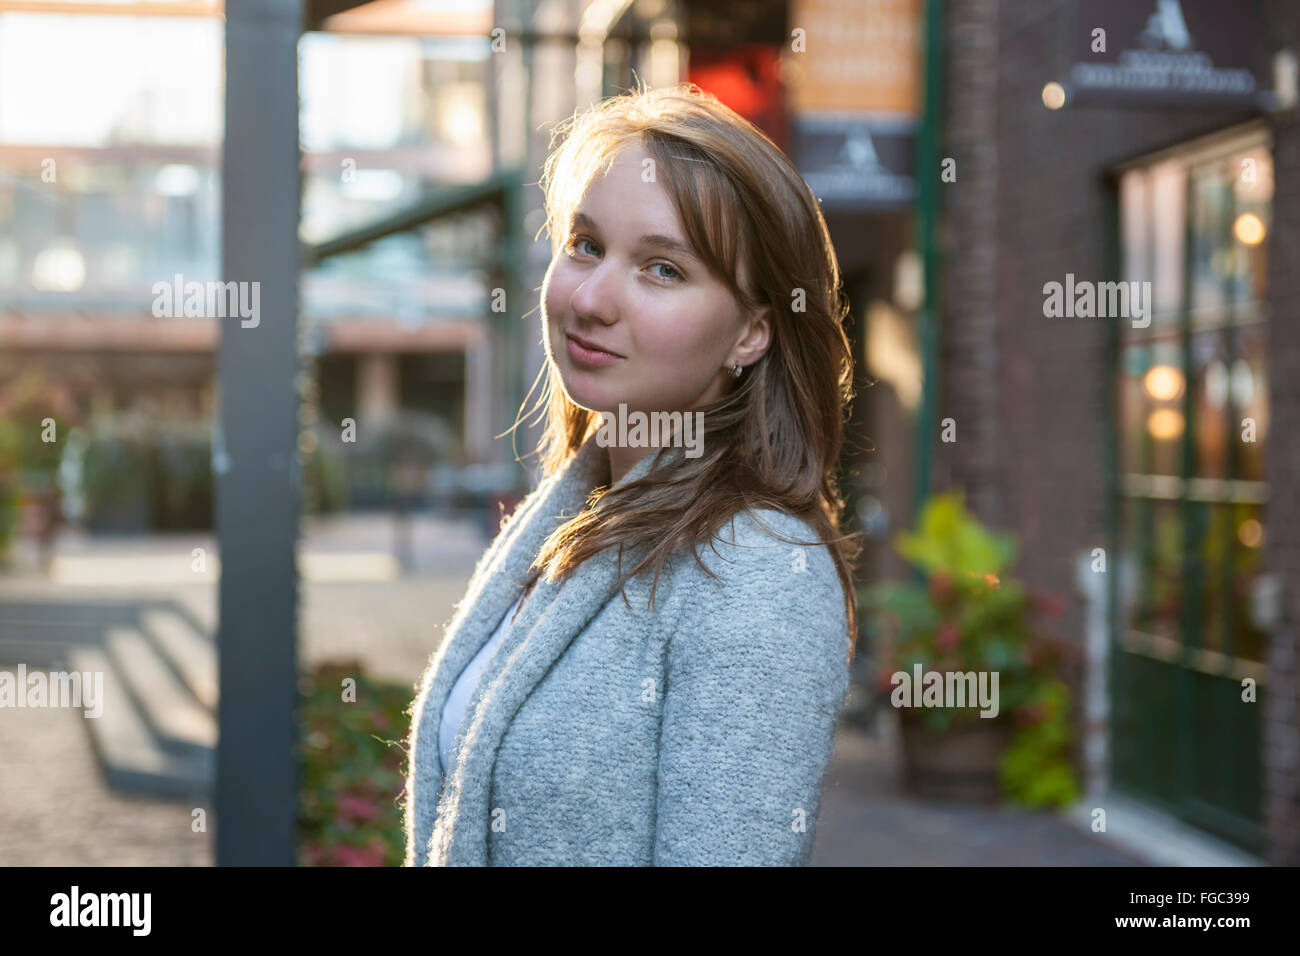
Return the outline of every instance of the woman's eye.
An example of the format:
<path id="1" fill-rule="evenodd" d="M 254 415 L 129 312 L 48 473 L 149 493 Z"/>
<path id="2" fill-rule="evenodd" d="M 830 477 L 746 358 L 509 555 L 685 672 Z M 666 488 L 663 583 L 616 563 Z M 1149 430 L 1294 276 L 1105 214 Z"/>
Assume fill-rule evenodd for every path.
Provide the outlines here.
<path id="1" fill-rule="evenodd" d="M 571 246 L 573 249 L 584 252 L 586 254 L 597 254 L 594 252 L 587 252 L 581 249 L 584 243 L 596 248 L 595 245 L 591 240 L 586 237 L 578 237 L 572 241 Z"/>
<path id="2" fill-rule="evenodd" d="M 667 270 L 669 274 L 661 274 L 660 277 L 666 279 L 677 281 L 683 278 L 682 273 L 669 263 L 654 263 L 651 268 L 661 268 Z"/>

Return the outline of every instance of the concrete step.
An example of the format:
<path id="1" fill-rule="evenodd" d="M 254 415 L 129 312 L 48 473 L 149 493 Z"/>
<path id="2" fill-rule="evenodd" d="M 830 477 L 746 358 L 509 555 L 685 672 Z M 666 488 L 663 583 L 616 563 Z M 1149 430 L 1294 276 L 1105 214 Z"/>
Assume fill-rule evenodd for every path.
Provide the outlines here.
<path id="1" fill-rule="evenodd" d="M 217 725 L 215 715 L 205 708 L 176 675 L 144 634 L 134 628 L 116 627 L 108 630 L 105 639 L 105 647 L 110 660 L 145 722 L 162 747 L 180 756 L 202 757 L 216 749 Z"/>
<path id="2" fill-rule="evenodd" d="M 142 620 L 145 631 L 159 649 L 164 658 L 191 693 L 209 713 L 216 714 L 218 702 L 218 664 L 216 647 L 212 641 L 197 631 L 188 619 L 170 610 L 159 609 L 143 611 Z"/>
<path id="3" fill-rule="evenodd" d="M 207 799 L 212 794 L 215 768 L 213 752 L 198 756 L 180 756 L 163 749 L 136 708 L 135 702 L 116 673 L 106 653 L 98 647 L 84 646 L 69 652 L 68 665 L 71 670 L 103 673 L 103 700 L 101 717 L 85 719 L 92 745 L 109 786 L 121 792 L 163 798 Z"/>

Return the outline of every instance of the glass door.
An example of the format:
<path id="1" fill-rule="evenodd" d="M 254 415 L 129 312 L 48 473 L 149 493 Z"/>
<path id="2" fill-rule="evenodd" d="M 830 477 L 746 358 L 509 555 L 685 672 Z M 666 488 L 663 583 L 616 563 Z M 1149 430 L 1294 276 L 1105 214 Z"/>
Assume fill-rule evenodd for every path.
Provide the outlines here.
<path id="1" fill-rule="evenodd" d="M 1134 597 L 1121 615 L 1112 650 L 1112 770 L 1115 786 L 1256 853 L 1262 848 L 1262 743 L 1267 635 L 1253 624 L 1248 610 L 1251 588 L 1262 568 L 1267 496 L 1264 465 L 1269 429 L 1267 386 L 1267 237 L 1271 225 L 1272 163 L 1266 133 L 1262 132 L 1123 170 L 1120 177 L 1120 232 L 1125 280 L 1151 282 L 1152 314 L 1147 328 L 1124 327 L 1118 348 L 1118 528 L 1120 549 L 1137 570 Z M 1243 679 L 1256 681 L 1255 701 L 1243 700 Z"/>

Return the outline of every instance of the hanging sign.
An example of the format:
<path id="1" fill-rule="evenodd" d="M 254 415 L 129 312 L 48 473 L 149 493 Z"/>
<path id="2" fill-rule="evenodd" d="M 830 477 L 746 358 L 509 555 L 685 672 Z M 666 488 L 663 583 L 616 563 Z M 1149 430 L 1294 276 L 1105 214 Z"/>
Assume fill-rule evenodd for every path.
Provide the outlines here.
<path id="1" fill-rule="evenodd" d="M 1067 45 L 1070 63 L 1065 84 L 1068 102 L 1230 108 L 1273 108 L 1274 97 L 1268 88 L 1271 57 L 1264 30 L 1267 21 L 1260 0 L 1082 0 L 1077 2 Z"/>

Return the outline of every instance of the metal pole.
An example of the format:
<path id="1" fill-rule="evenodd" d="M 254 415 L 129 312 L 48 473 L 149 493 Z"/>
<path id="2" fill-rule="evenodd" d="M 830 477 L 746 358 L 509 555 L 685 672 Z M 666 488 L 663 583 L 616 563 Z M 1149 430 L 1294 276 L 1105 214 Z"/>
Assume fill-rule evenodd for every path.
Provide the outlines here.
<path id="1" fill-rule="evenodd" d="M 218 865 L 294 865 L 296 813 L 296 542 L 298 534 L 301 476 L 297 445 L 299 144 L 298 125 L 297 45 L 303 16 L 302 0 L 228 0 L 226 7 L 226 93 L 222 212 L 222 271 L 225 282 L 256 283 L 259 308 L 255 318 L 221 318 L 218 370 L 220 398 L 218 432 L 214 448 L 217 528 L 221 560 L 219 646 L 219 741 L 216 764 L 216 858 Z"/>
<path id="2" fill-rule="evenodd" d="M 938 400 L 939 299 L 941 258 L 936 239 L 939 175 L 939 133 L 942 73 L 942 0 L 925 0 L 924 90 L 923 111 L 916 152 L 917 200 L 917 238 L 923 269 L 924 301 L 918 315 L 923 371 L 923 391 L 916 421 L 912 513 L 914 524 L 931 489 L 932 456 Z"/>

